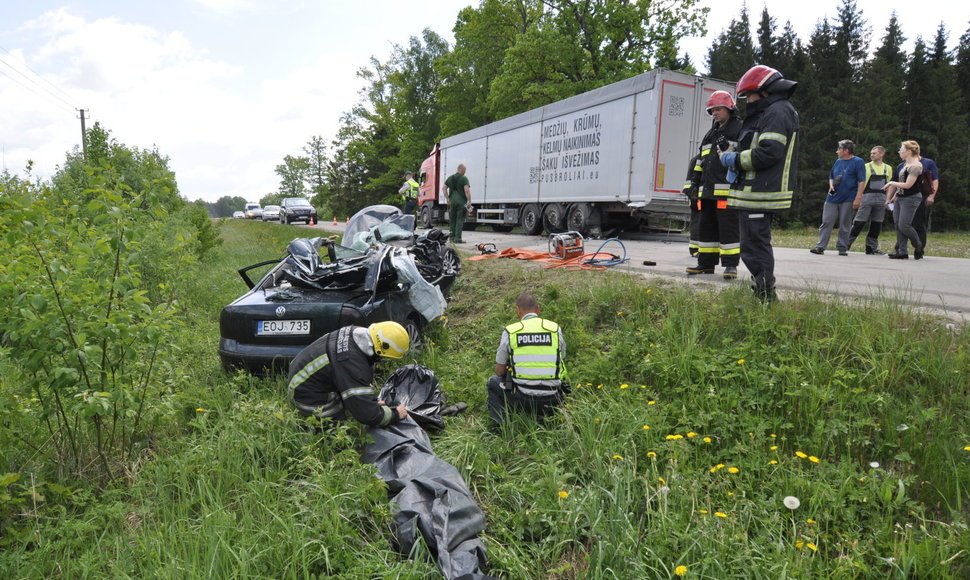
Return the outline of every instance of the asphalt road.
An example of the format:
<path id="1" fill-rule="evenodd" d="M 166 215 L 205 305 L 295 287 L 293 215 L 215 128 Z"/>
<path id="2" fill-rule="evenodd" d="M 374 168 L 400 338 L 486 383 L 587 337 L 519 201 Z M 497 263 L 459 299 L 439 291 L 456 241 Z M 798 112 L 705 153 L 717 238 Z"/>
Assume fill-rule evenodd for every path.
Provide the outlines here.
<path id="1" fill-rule="evenodd" d="M 884 255 L 867 255 L 862 252 L 849 252 L 849 256 L 840 256 L 832 249 L 822 255 L 814 255 L 805 248 L 776 248 L 776 285 L 783 298 L 786 293 L 815 291 L 839 296 L 872 299 L 896 298 L 911 304 L 939 311 L 951 318 L 965 322 L 970 316 L 970 260 L 929 256 L 921 260 L 890 260 Z M 649 276 L 661 276 L 694 285 L 750 284 L 750 275 L 742 263 L 739 269 L 739 279 L 732 281 L 722 280 L 720 267 L 714 275 L 687 276 L 684 269 L 696 261 L 688 255 L 686 236 L 674 234 L 668 236 L 652 236 L 648 239 L 621 239 L 622 245 L 610 241 L 602 251 L 630 258 L 627 262 L 611 269 Z M 511 233 L 495 233 L 483 226 L 477 231 L 463 231 L 464 244 L 455 245 L 461 252 L 478 253 L 474 246 L 479 243 L 494 243 L 499 250 L 512 247 L 530 250 L 549 251 L 549 238 Z M 590 253 L 598 250 L 605 240 L 587 239 L 584 243 L 585 252 Z M 315 227 L 335 231 L 341 231 L 345 223 L 341 219 L 335 227 L 330 220 L 320 223 Z M 891 235 L 882 240 L 884 246 L 891 244 Z M 643 265 L 646 260 L 656 265 Z M 932 234 L 928 244 L 932 248 Z"/>

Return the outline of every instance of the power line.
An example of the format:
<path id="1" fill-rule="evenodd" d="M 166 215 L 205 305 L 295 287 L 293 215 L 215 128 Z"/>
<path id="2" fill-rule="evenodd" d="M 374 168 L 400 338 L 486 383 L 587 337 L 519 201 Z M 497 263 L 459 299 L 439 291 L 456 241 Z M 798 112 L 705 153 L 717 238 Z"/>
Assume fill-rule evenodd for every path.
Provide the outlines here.
<path id="1" fill-rule="evenodd" d="M 76 108 L 64 98 L 42 85 L 2 58 L 0 58 L 0 62 L 15 72 L 26 80 L 52 97 L 64 104 L 72 110 Z M 24 63 L 24 66 L 37 77 L 69 98 L 70 96 L 45 79 Z M 28 90 L 35 92 L 35 90 L 19 81 L 17 78 L 13 77 L 1 70 L 0 72 L 12 80 L 12 81 Z M 8 50 L 1 46 L 0 47 L 3 51 L 12 55 Z"/>

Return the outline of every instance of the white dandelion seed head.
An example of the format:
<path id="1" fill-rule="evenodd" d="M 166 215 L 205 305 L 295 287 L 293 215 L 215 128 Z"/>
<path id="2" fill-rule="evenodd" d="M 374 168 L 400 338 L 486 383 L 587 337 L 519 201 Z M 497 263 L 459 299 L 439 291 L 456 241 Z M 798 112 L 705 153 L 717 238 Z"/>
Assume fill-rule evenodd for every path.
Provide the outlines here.
<path id="1" fill-rule="evenodd" d="M 794 496 L 787 496 L 783 499 L 783 503 L 788 509 L 793 510 L 797 509 L 800 505 L 800 499 Z"/>
<path id="2" fill-rule="evenodd" d="M 879 462 L 875 461 L 873 461 L 869 463 L 870 467 L 874 469 L 878 469 L 880 466 Z"/>
<path id="3" fill-rule="evenodd" d="M 901 432 L 909 429 L 909 426 L 905 423 L 898 425 L 896 428 L 897 431 Z"/>

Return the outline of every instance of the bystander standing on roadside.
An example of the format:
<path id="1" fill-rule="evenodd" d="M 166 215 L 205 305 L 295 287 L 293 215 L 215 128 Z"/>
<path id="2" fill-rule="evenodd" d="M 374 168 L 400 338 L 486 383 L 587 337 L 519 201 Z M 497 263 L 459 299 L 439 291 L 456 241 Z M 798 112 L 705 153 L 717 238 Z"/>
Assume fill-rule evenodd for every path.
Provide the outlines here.
<path id="1" fill-rule="evenodd" d="M 827 246 L 833 229 L 837 223 L 838 228 L 836 248 L 840 256 L 847 256 L 850 243 L 850 234 L 852 227 L 852 210 L 854 200 L 862 196 L 866 180 L 865 162 L 854 154 L 854 143 L 849 140 L 840 140 L 836 152 L 838 157 L 830 172 L 828 182 L 828 193 L 823 207 L 822 222 L 819 228 L 819 238 L 816 246 L 810 250 L 813 254 L 823 254 Z"/>
<path id="2" fill-rule="evenodd" d="M 865 254 L 881 255 L 885 253 L 879 249 L 878 239 L 880 235 L 886 212 L 886 194 L 884 187 L 892 178 L 893 172 L 891 167 L 883 162 L 885 155 L 885 147 L 877 145 L 870 152 L 870 162 L 865 165 L 866 180 L 862 193 L 856 196 L 852 206 L 857 212 L 854 218 L 849 238 L 849 249 L 868 222 L 869 226 L 865 242 Z"/>
<path id="3" fill-rule="evenodd" d="M 907 241 L 912 242 L 914 249 L 914 258 L 918 260 L 923 258 L 923 248 L 913 224 L 914 217 L 918 208 L 922 201 L 920 190 L 920 180 L 923 170 L 923 166 L 920 162 L 920 146 L 916 141 L 908 140 L 902 142 L 899 152 L 903 162 L 897 176 L 898 181 L 891 181 L 885 186 L 887 191 L 887 205 L 892 205 L 897 234 L 897 240 L 896 251 L 889 255 L 889 259 L 908 259 Z"/>

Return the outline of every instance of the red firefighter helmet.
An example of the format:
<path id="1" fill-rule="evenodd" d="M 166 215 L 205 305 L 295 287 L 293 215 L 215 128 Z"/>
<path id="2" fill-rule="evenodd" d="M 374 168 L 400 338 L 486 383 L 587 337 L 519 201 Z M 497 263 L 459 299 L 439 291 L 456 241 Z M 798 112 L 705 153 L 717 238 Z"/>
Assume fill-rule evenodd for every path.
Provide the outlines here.
<path id="1" fill-rule="evenodd" d="M 719 90 L 712 93 L 709 97 L 707 103 L 706 111 L 710 116 L 712 109 L 718 107 L 724 107 L 730 110 L 734 110 L 736 106 L 735 102 L 731 95 L 725 91 Z"/>
<path id="2" fill-rule="evenodd" d="M 751 93 L 764 90 L 771 84 L 777 80 L 783 78 L 783 75 L 777 70 L 764 65 L 755 65 L 746 72 L 737 83 L 736 91 L 740 99 Z"/>

